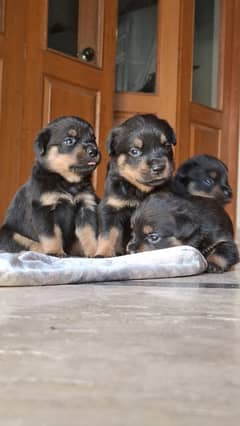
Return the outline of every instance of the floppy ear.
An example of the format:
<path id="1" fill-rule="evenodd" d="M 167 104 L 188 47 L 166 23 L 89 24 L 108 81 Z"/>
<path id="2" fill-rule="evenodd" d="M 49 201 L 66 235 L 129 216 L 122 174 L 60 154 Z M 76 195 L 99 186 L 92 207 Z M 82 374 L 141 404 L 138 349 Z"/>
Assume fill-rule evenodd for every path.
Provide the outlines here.
<path id="1" fill-rule="evenodd" d="M 177 212 L 175 217 L 176 223 L 176 237 L 180 240 L 184 242 L 184 241 L 189 240 L 189 238 L 193 236 L 193 234 L 197 231 L 199 227 L 198 223 L 196 223 L 196 218 L 192 216 L 187 216 L 184 214 L 177 214 Z"/>
<path id="2" fill-rule="evenodd" d="M 176 135 L 173 129 L 167 121 L 163 119 L 160 119 L 161 123 L 164 127 L 164 129 L 167 139 L 168 143 L 171 143 L 172 145 L 176 145 Z"/>
<path id="3" fill-rule="evenodd" d="M 121 127 L 114 127 L 110 132 L 107 138 L 106 144 L 107 146 L 107 150 L 109 155 L 114 155 L 116 152 L 115 148 L 116 148 L 117 141 L 117 137 L 119 134 L 121 129 L 119 128 Z"/>
<path id="4" fill-rule="evenodd" d="M 44 156 L 46 152 L 47 146 L 51 137 L 51 132 L 48 128 L 41 131 L 35 140 L 34 147 L 35 152 L 37 156 Z"/>

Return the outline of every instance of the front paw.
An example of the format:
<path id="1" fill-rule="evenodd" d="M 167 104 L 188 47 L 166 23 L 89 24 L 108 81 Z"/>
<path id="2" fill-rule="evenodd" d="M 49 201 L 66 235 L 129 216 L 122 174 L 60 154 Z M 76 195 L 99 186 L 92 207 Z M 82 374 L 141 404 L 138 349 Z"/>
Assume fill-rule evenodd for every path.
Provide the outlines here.
<path id="1" fill-rule="evenodd" d="M 208 264 L 206 272 L 211 273 L 222 273 L 226 270 L 225 269 L 216 264 L 212 262 L 208 262 Z"/>

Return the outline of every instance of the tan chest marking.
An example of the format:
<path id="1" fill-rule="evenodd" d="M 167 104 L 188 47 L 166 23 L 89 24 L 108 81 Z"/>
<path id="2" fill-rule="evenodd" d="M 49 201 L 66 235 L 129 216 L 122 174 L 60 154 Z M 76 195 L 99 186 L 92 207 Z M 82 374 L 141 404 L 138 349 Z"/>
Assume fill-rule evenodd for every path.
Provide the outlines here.
<path id="1" fill-rule="evenodd" d="M 125 199 L 120 199 L 116 197 L 109 197 L 106 203 L 107 205 L 119 210 L 127 207 L 136 208 L 138 205 L 139 207 L 139 202 L 137 200 Z"/>
<path id="2" fill-rule="evenodd" d="M 87 208 L 94 211 L 96 207 L 96 203 L 95 199 L 93 195 L 87 192 L 83 192 L 78 194 L 74 196 L 68 193 L 56 192 L 46 192 L 41 195 L 40 200 L 41 204 L 44 206 L 53 206 L 53 210 L 61 201 L 66 201 L 74 205 L 80 202 L 82 202 L 86 208 Z"/>

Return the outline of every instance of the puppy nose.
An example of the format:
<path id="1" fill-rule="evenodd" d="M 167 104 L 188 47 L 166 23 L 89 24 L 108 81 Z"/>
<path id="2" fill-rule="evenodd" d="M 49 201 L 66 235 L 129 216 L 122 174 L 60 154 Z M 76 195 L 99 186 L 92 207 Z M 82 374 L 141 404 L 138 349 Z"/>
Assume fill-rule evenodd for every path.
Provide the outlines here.
<path id="1" fill-rule="evenodd" d="M 232 190 L 229 188 L 224 188 L 223 191 L 225 197 L 228 198 L 232 198 Z"/>
<path id="2" fill-rule="evenodd" d="M 158 173 L 162 172 L 165 168 L 165 161 L 153 160 L 152 159 L 151 166 L 151 171 L 154 173 Z"/>
<path id="3" fill-rule="evenodd" d="M 98 154 L 98 149 L 95 147 L 88 147 L 87 152 L 88 156 L 92 158 L 96 157 Z"/>

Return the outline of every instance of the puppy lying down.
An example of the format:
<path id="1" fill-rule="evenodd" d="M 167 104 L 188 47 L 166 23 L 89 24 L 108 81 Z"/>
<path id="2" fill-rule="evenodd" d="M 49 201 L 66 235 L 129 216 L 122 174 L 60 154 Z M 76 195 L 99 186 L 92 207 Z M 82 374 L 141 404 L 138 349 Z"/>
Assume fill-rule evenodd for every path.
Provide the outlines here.
<path id="1" fill-rule="evenodd" d="M 134 253 L 185 245 L 189 245 L 198 249 L 206 259 L 208 264 L 207 269 L 208 272 L 223 272 L 228 270 L 239 261 L 239 257 L 238 250 L 233 238 L 233 228 L 232 223 L 228 215 L 222 206 L 214 200 L 201 197 L 192 197 L 192 199 L 184 199 L 176 195 L 166 194 L 164 195 L 156 194 L 147 197 L 133 215 L 131 224 L 132 228 L 132 237 L 127 246 L 128 253 Z"/>

